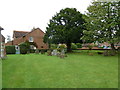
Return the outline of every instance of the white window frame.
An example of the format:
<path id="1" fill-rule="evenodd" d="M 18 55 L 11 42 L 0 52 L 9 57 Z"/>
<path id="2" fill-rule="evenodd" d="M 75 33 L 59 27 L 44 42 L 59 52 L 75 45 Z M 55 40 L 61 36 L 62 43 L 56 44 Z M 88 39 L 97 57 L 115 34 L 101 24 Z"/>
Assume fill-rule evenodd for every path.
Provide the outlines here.
<path id="1" fill-rule="evenodd" d="M 29 37 L 29 42 L 33 42 L 34 41 L 33 37 Z"/>

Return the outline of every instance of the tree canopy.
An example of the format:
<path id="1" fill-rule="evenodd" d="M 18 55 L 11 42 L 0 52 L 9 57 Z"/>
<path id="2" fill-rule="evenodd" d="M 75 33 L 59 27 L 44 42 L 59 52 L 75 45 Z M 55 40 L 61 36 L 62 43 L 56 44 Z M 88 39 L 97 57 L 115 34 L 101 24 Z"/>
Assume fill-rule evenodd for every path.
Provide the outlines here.
<path id="1" fill-rule="evenodd" d="M 74 42 L 74 43 L 81 42 L 80 38 L 83 36 L 83 31 L 85 28 L 84 23 L 85 21 L 82 16 L 84 16 L 81 13 L 74 8 L 67 8 L 60 10 L 60 12 L 53 16 L 51 20 L 49 22 L 46 33 L 44 37 L 44 42 L 51 43 L 65 43 L 67 46 L 67 51 L 71 51 L 71 43 Z"/>
<path id="2" fill-rule="evenodd" d="M 120 27 L 119 24 L 120 18 L 119 16 L 120 2 L 114 2 L 116 1 L 110 2 L 96 2 L 96 1 L 91 4 L 93 5 L 91 5 L 87 8 L 88 12 L 86 13 L 86 17 L 84 17 L 86 21 L 85 26 L 86 26 L 86 30 L 82 31 L 84 32 L 84 36 L 80 39 L 84 39 L 86 41 L 93 41 L 91 42 L 97 41 L 101 43 L 102 42 L 107 42 L 111 44 L 112 49 L 115 49 L 114 46 L 115 43 L 119 42 L 118 37 L 120 36 L 119 27 Z"/>

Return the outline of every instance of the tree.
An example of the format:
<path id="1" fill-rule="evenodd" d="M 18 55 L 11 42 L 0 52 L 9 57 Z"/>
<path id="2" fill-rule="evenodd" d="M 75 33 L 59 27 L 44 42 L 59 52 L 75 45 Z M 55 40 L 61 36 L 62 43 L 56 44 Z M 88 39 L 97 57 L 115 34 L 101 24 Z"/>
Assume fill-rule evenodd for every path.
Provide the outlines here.
<path id="1" fill-rule="evenodd" d="M 84 32 L 84 36 L 80 39 L 84 39 L 86 41 L 92 40 L 92 42 L 97 41 L 101 43 L 103 42 L 107 42 L 111 44 L 112 51 L 113 50 L 115 50 L 114 44 L 118 42 L 119 42 L 118 38 L 120 35 L 119 30 L 119 26 L 120 28 L 119 23 L 120 19 L 118 13 L 120 12 L 118 12 L 120 8 L 119 6 L 120 2 L 114 2 L 116 1 L 110 2 L 96 2 L 96 1 L 91 4 L 93 5 L 91 5 L 87 8 L 88 12 L 86 13 L 86 17 L 83 18 L 86 20 L 85 27 L 86 25 L 86 30 L 82 31 Z"/>
<path id="2" fill-rule="evenodd" d="M 7 35 L 7 42 L 10 42 L 11 40 L 11 36 L 9 35 Z"/>
<path id="3" fill-rule="evenodd" d="M 67 51 L 70 52 L 71 50 L 71 43 L 74 43 L 72 42 L 76 43 L 81 42 L 80 37 L 82 37 L 83 33 L 84 32 L 82 32 L 84 28 L 85 28 L 83 24 L 84 24 L 85 21 L 84 20 L 82 17 L 83 15 L 78 11 L 74 8 L 66 8 L 59 11 L 61 12 L 57 13 L 56 12 L 56 16 L 55 14 L 50 21 L 47 28 L 45 29 L 47 29 L 46 33 L 44 37 L 44 42 L 51 43 L 65 43 L 67 46 Z"/>

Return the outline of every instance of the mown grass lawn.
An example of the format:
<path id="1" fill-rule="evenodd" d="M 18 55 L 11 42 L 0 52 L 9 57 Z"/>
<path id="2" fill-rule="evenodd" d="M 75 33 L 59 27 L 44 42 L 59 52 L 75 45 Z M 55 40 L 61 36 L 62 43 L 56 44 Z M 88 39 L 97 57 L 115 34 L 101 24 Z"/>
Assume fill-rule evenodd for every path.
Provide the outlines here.
<path id="1" fill-rule="evenodd" d="M 118 60 L 117 56 L 105 56 L 94 54 L 96 55 L 90 56 L 85 53 L 79 53 L 81 52 L 77 53 L 72 53 L 68 54 L 68 57 L 66 57 L 63 59 L 61 59 L 55 56 L 50 56 L 38 54 L 17 55 L 8 55 L 8 57 L 7 59 L 2 61 L 2 87 L 5 88 L 118 88 Z"/>

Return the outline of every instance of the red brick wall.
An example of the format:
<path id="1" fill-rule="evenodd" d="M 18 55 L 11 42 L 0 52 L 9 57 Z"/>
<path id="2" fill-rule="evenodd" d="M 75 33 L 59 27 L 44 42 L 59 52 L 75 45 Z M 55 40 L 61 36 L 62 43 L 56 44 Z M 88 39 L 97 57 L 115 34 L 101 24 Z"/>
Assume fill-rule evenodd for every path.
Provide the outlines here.
<path id="1" fill-rule="evenodd" d="M 24 38 L 24 43 L 27 39 L 29 42 L 29 37 L 33 37 L 34 42 L 37 44 L 39 50 L 40 49 L 48 49 L 48 45 L 44 43 L 43 42 L 44 32 L 40 31 L 42 30 L 36 29 L 26 35 Z M 42 47 L 44 48 L 41 48 Z"/>
<path id="2" fill-rule="evenodd" d="M 5 43 L 5 46 L 9 46 L 12 45 L 12 41 Z"/>
<path id="3" fill-rule="evenodd" d="M 24 42 L 23 39 L 23 37 L 19 37 L 21 38 L 17 38 L 13 40 L 13 45 L 17 45 L 23 42 Z"/>

